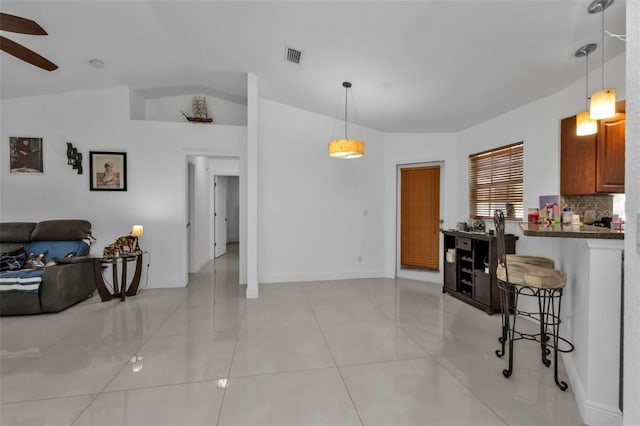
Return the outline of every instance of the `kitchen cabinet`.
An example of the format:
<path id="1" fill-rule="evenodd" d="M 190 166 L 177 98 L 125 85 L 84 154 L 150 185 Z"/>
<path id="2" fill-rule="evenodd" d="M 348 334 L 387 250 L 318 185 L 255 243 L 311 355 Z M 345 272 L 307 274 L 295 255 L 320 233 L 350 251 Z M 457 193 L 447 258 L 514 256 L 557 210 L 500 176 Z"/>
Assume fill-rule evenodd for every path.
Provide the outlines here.
<path id="1" fill-rule="evenodd" d="M 624 193 L 625 133 L 625 101 L 619 101 L 617 105 L 617 112 L 615 116 L 609 119 L 598 121 L 598 134 L 585 136 L 576 136 L 576 117 L 572 116 L 561 120 L 561 147 L 560 194 L 565 195 L 583 195 L 601 193 Z"/>
<path id="2" fill-rule="evenodd" d="M 500 295 L 497 285 L 496 269 L 498 261 L 496 237 L 484 234 L 456 231 L 444 231 L 444 281 L 442 291 L 490 314 L 501 312 Z M 515 253 L 515 243 L 519 237 L 512 235 L 505 235 L 505 245 L 506 253 L 511 254 Z"/>
<path id="3" fill-rule="evenodd" d="M 596 176 L 596 192 L 617 193 L 624 193 L 625 169 L 625 113 L 617 113 L 613 118 L 601 121 L 598 126 Z"/>

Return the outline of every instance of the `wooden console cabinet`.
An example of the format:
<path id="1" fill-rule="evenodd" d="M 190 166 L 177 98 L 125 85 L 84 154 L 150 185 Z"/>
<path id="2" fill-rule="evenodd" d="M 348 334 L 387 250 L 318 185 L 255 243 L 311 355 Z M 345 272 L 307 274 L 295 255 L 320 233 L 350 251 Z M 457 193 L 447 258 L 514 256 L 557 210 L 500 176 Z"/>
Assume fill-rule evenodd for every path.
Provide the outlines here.
<path id="1" fill-rule="evenodd" d="M 444 231 L 444 276 L 443 293 L 447 293 L 465 302 L 490 314 L 497 313 L 501 311 L 500 296 L 496 277 L 497 257 L 497 250 L 496 237 L 482 234 L 454 231 Z M 505 245 L 506 253 L 511 254 L 515 253 L 515 245 L 518 237 L 511 234 L 505 236 Z"/>

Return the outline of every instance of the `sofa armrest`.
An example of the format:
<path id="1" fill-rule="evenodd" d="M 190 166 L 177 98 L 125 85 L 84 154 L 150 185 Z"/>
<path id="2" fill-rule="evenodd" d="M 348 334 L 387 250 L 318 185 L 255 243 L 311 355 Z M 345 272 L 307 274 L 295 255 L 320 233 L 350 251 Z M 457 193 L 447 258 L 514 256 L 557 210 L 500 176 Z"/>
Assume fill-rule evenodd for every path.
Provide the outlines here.
<path id="1" fill-rule="evenodd" d="M 66 308 L 71 305 L 79 302 L 91 296 L 96 289 L 94 271 L 94 262 L 92 257 L 78 257 L 78 261 L 46 267 L 43 274 L 42 282 L 40 286 L 40 300 L 43 312 L 57 312 Z"/>

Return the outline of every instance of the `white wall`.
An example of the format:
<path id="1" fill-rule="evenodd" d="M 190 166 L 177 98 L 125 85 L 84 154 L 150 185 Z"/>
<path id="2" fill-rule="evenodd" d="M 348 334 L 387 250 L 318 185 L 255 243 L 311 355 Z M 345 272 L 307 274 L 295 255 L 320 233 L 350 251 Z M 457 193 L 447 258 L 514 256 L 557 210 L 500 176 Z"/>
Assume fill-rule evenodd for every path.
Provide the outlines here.
<path id="1" fill-rule="evenodd" d="M 228 221 L 228 241 L 234 243 L 239 241 L 239 207 L 239 178 L 235 176 L 230 176 L 228 180 L 227 205 Z"/>
<path id="2" fill-rule="evenodd" d="M 145 119 L 155 121 L 185 122 L 185 118 L 180 111 L 184 111 L 187 115 L 191 115 L 193 95 L 183 95 L 181 96 L 173 96 L 149 99 L 145 100 Z M 217 124 L 247 126 L 247 106 L 216 97 L 200 94 L 199 96 L 205 96 L 210 117 L 213 118 L 213 122 Z"/>
<path id="3" fill-rule="evenodd" d="M 362 128 L 365 145 L 365 157 L 355 160 L 333 160 L 328 157 L 328 146 L 335 123 L 334 119 L 267 100 L 260 99 L 259 142 L 259 282 L 311 280 L 322 280 L 338 278 L 378 277 L 383 275 L 384 251 L 383 243 L 384 181 L 381 171 L 384 160 L 383 134 Z"/>
<path id="4" fill-rule="evenodd" d="M 64 218 L 83 218 L 92 222 L 94 234 L 98 239 L 92 248 L 92 254 L 100 254 L 104 246 L 130 231 L 133 224 L 144 224 L 145 234 L 141 240 L 142 247 L 152 253 L 148 286 L 157 287 L 185 286 L 187 278 L 186 263 L 176 260 L 186 252 L 186 156 L 194 153 L 241 157 L 245 156 L 246 127 L 138 121 L 129 119 L 129 90 L 124 87 L 110 89 L 76 92 L 45 96 L 2 100 L 1 108 L 0 179 L 0 221 L 38 220 Z M 127 152 L 128 191 L 122 192 L 89 191 L 88 153 L 91 149 Z M 44 175 L 8 174 L 8 136 L 40 136 L 44 138 Z M 79 175 L 66 164 L 66 141 L 72 142 L 84 155 L 85 174 Z"/>
<path id="5" fill-rule="evenodd" d="M 383 173 L 385 198 L 384 203 L 384 275 L 393 278 L 396 274 L 397 248 L 398 204 L 397 167 L 404 164 L 442 162 L 441 169 L 441 219 L 445 220 L 444 227 L 447 229 L 455 226 L 456 221 L 466 220 L 467 210 L 461 208 L 459 196 L 460 176 L 460 170 L 467 168 L 466 157 L 461 155 L 457 134 L 388 134 L 384 136 L 385 152 L 384 169 Z M 442 284 L 443 280 L 443 271 L 433 272 L 403 269 L 397 272 L 398 277 L 414 279 Z M 442 253 L 442 237 L 440 243 L 440 253 Z"/>
<path id="6" fill-rule="evenodd" d="M 524 144 L 524 206 L 538 207 L 540 195 L 559 194 L 560 182 L 560 119 L 576 114 L 584 105 L 584 97 L 585 81 L 581 79 L 558 93 L 523 106 L 517 109 L 468 129 L 459 133 L 460 153 L 466 157 L 469 154 L 523 140 Z M 622 54 L 605 64 L 607 83 L 617 89 L 619 99 L 625 99 L 625 55 Z M 520 236 L 517 246 L 518 253 L 527 254 L 539 254 L 548 253 L 548 257 L 553 257 L 553 248 L 549 248 L 540 238 L 523 236 L 514 225 L 506 230 Z M 468 213 L 468 171 L 466 166 L 461 172 L 459 207 Z M 599 68 L 592 72 L 591 80 L 600 75 Z"/>
<path id="7" fill-rule="evenodd" d="M 192 222 L 191 220 L 192 233 L 190 267 L 190 272 L 196 272 L 204 266 L 209 261 L 211 244 L 210 206 L 211 202 L 210 195 L 211 187 L 209 169 L 209 162 L 208 158 L 201 156 L 195 156 L 188 159 L 194 166 L 195 175 L 194 173 L 193 191 L 194 195 L 193 203 Z"/>
<path id="8" fill-rule="evenodd" d="M 626 163 L 626 175 L 625 179 L 626 201 L 625 267 L 625 277 L 624 322 L 625 326 L 624 343 L 624 372 L 625 376 L 624 387 L 624 424 L 628 426 L 640 424 L 640 362 L 640 326 L 640 288 L 639 284 L 640 270 L 640 237 L 638 233 L 640 229 L 640 26 L 636 23 L 640 22 L 640 1 L 628 1 L 626 17 L 627 37 L 627 67 L 626 72 L 627 80 Z"/>

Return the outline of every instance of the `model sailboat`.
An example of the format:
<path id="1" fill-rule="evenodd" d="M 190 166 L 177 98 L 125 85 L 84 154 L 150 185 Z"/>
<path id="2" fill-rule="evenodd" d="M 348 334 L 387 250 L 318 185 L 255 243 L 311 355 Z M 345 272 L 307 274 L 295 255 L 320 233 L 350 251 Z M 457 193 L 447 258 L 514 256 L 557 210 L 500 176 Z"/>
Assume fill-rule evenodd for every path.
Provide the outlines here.
<path id="1" fill-rule="evenodd" d="M 209 117 L 207 104 L 205 96 L 194 96 L 192 103 L 192 114 L 193 115 L 189 116 L 182 111 L 180 111 L 187 120 L 191 122 L 208 123 L 212 123 L 213 119 Z"/>

